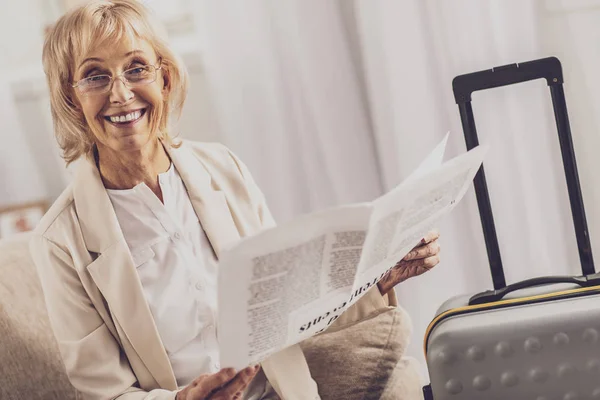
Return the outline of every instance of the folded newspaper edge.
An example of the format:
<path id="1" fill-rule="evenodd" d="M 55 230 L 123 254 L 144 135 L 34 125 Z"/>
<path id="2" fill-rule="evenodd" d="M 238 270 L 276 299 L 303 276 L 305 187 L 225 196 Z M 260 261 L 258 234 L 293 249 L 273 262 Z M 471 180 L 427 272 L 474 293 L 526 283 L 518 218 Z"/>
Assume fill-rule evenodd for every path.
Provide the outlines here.
<path id="1" fill-rule="evenodd" d="M 426 157 L 417 170 L 399 185 L 372 202 L 345 205 L 306 215 L 241 240 L 223 252 L 220 259 L 218 282 L 218 335 L 221 366 L 239 369 L 261 362 L 274 353 L 324 331 L 346 310 L 366 293 L 417 244 L 424 235 L 438 224 L 440 219 L 449 213 L 465 195 L 488 150 L 488 146 L 481 145 L 442 164 L 448 137 L 447 133 L 441 143 Z"/>

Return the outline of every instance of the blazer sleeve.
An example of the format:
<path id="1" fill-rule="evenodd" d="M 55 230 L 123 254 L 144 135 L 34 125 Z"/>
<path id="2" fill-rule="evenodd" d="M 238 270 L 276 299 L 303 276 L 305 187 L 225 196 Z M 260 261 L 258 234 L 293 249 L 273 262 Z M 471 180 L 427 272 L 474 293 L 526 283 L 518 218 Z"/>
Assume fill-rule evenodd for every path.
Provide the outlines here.
<path id="1" fill-rule="evenodd" d="M 137 399 L 154 400 L 175 399 L 176 392 L 158 389 L 147 392 L 135 387 L 137 380 L 120 345 L 108 329 L 87 295 L 69 254 L 55 243 L 40 234 L 32 236 L 30 244 L 30 251 L 37 269 L 43 291 L 49 318 L 68 376 L 75 389 L 81 393 L 84 399 L 93 399 L 104 400 L 108 399 L 131 400 Z"/>

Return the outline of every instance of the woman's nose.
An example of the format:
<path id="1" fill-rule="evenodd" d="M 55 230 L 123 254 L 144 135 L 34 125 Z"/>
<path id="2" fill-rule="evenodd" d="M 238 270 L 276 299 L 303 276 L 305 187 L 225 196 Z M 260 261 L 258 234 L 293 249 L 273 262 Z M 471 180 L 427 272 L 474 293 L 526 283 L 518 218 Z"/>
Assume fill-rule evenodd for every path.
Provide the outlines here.
<path id="1" fill-rule="evenodd" d="M 132 91 L 127 86 L 124 82 L 121 77 L 117 77 L 113 82 L 112 87 L 110 91 L 110 103 L 125 103 L 131 99 L 134 95 Z"/>

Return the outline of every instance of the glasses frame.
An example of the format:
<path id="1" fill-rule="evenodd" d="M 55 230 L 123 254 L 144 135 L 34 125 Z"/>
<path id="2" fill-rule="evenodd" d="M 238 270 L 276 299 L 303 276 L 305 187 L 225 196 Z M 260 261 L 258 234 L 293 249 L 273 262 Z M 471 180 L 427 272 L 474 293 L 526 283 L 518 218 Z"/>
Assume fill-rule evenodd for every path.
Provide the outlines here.
<path id="1" fill-rule="evenodd" d="M 79 92 L 84 96 L 89 96 L 100 95 L 105 94 L 111 91 L 113 86 L 116 79 L 120 79 L 127 87 L 131 88 L 132 82 L 125 78 L 124 74 L 132 70 L 136 69 L 141 67 L 137 66 L 126 70 L 117 75 L 113 76 L 106 74 L 95 75 L 97 76 L 107 76 L 110 78 L 110 82 L 107 86 L 107 89 L 101 92 L 94 93 L 88 92 L 83 92 L 80 88 L 80 84 L 88 80 L 89 78 L 84 78 L 70 85 L 74 88 L 78 88 Z M 157 74 L 156 72 L 162 69 L 162 58 L 159 58 L 156 65 L 152 64 L 147 64 L 142 67 L 150 67 L 154 68 L 154 79 L 148 82 L 140 83 L 139 82 L 133 83 L 133 86 L 141 86 L 153 83 L 156 80 Z"/>

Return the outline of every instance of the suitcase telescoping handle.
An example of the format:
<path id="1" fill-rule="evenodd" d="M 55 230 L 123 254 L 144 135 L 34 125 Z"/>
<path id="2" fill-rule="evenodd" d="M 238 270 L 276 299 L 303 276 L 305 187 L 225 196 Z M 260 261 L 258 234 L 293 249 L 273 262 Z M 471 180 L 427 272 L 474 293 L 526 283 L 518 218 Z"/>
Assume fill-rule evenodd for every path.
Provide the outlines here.
<path id="1" fill-rule="evenodd" d="M 502 300 L 507 294 L 519 290 L 539 286 L 553 284 L 560 284 L 565 283 L 576 284 L 582 287 L 587 287 L 600 285 L 600 274 L 592 274 L 594 275 L 580 276 L 551 276 L 534 278 L 515 283 L 500 289 L 486 291 L 472 296 L 469 301 L 469 305 L 483 304 Z"/>
<path id="2" fill-rule="evenodd" d="M 458 76 L 453 79 L 453 90 L 458 106 L 468 151 L 479 144 L 471 103 L 471 94 L 475 91 L 504 86 L 537 79 L 546 79 L 551 94 L 557 127 L 563 163 L 582 270 L 583 275 L 595 274 L 595 272 L 588 230 L 568 117 L 563 87 L 563 76 L 560 62 L 555 56 L 527 62 L 502 66 L 491 69 Z M 483 165 L 474 179 L 474 184 L 492 277 L 494 289 L 500 289 L 506 286 L 505 278 L 500 253 Z"/>

